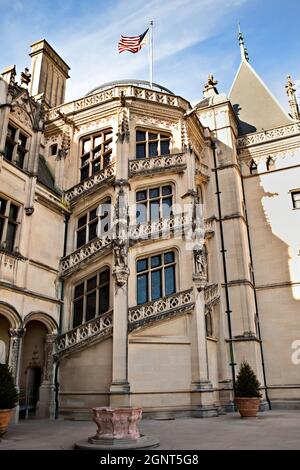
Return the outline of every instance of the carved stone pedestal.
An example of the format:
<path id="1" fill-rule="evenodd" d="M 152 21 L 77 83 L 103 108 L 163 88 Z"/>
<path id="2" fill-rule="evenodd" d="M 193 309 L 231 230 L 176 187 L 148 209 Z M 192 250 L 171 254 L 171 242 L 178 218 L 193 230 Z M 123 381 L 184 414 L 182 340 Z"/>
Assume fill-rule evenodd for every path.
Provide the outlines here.
<path id="1" fill-rule="evenodd" d="M 75 448 L 80 449 L 98 450 L 101 449 L 138 449 L 155 447 L 159 444 L 159 440 L 153 437 L 140 435 L 139 425 L 142 415 L 142 408 L 126 407 L 114 408 L 104 407 L 93 408 L 93 419 L 97 425 L 98 429 L 96 435 L 85 440 L 75 444 Z"/>

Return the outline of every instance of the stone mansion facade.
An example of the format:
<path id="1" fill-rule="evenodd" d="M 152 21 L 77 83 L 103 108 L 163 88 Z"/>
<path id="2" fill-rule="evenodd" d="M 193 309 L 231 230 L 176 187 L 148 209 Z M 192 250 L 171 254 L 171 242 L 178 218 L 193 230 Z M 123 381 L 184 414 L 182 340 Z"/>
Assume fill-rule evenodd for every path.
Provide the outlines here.
<path id="1" fill-rule="evenodd" d="M 93 406 L 142 406 L 145 415 L 205 417 L 233 410 L 233 387 L 240 363 L 246 359 L 255 370 L 261 383 L 265 407 L 300 407 L 300 362 L 297 350 L 300 346 L 300 276 L 299 259 L 300 237 L 300 118 L 294 86 L 290 77 L 286 86 L 291 114 L 285 112 L 250 64 L 240 35 L 242 61 L 228 97 L 217 90 L 217 82 L 209 75 L 201 100 L 193 106 L 185 99 L 158 85 L 136 80 L 122 80 L 101 85 L 76 101 L 65 103 L 64 96 L 69 67 L 44 39 L 31 45 L 31 70 L 25 69 L 17 80 L 15 66 L 5 69 L 0 76 L 0 361 L 9 363 L 20 391 L 19 416 L 85 418 Z"/>

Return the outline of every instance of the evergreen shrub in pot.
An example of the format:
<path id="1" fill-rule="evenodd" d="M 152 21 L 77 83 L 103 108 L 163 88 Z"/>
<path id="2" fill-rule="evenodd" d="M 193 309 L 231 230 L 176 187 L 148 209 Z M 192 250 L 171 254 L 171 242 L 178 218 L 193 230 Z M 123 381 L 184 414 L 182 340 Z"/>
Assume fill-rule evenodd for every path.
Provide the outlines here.
<path id="1" fill-rule="evenodd" d="M 0 364 L 0 436 L 2 436 L 6 431 L 10 421 L 13 410 L 17 403 L 19 397 L 18 392 L 15 386 L 13 377 L 9 368 L 6 364 Z"/>
<path id="2" fill-rule="evenodd" d="M 261 395 L 260 390 L 260 384 L 254 372 L 250 366 L 245 360 L 241 364 L 237 378 L 235 386 L 235 402 L 238 408 L 240 414 L 242 418 L 247 417 L 256 417 L 259 409 Z"/>

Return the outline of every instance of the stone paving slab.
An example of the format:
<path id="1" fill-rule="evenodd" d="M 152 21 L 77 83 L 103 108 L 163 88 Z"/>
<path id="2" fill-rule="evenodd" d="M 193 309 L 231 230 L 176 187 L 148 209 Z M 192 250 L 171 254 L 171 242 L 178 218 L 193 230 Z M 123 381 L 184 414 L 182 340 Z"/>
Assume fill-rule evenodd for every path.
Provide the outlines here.
<path id="1" fill-rule="evenodd" d="M 277 410 L 260 413 L 258 419 L 240 419 L 239 415 L 234 413 L 212 418 L 199 419 L 195 418 L 183 418 L 172 420 L 142 420 L 141 431 L 145 435 L 149 434 L 160 438 L 160 446 L 156 449 L 185 450 L 189 449 L 200 450 L 208 449 L 215 450 L 263 449 L 274 450 L 300 450 L 300 410 L 290 411 L 283 411 Z M 9 430 L 0 443 L 0 450 L 53 450 L 72 449 L 75 442 L 84 439 L 95 434 L 96 426 L 93 422 L 82 421 L 60 420 L 55 421 L 30 419 L 32 420 L 21 421 L 18 425 L 11 425 Z"/>

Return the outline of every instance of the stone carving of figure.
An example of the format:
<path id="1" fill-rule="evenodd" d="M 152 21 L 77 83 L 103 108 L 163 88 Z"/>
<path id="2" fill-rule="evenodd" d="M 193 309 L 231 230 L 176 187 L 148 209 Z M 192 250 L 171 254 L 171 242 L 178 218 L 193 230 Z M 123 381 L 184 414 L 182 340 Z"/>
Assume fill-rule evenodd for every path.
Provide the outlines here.
<path id="1" fill-rule="evenodd" d="M 196 247 L 195 246 L 194 253 L 195 269 L 195 273 L 205 277 L 207 276 L 207 267 L 206 252 L 204 248 Z"/>
<path id="2" fill-rule="evenodd" d="M 117 239 L 115 242 L 114 250 L 115 256 L 115 265 L 119 267 L 122 267 L 127 266 L 127 252 L 125 243 L 123 240 Z"/>
<path id="3" fill-rule="evenodd" d="M 6 362 L 6 345 L 4 341 L 2 340 L 0 340 L 0 364 L 5 364 Z"/>

